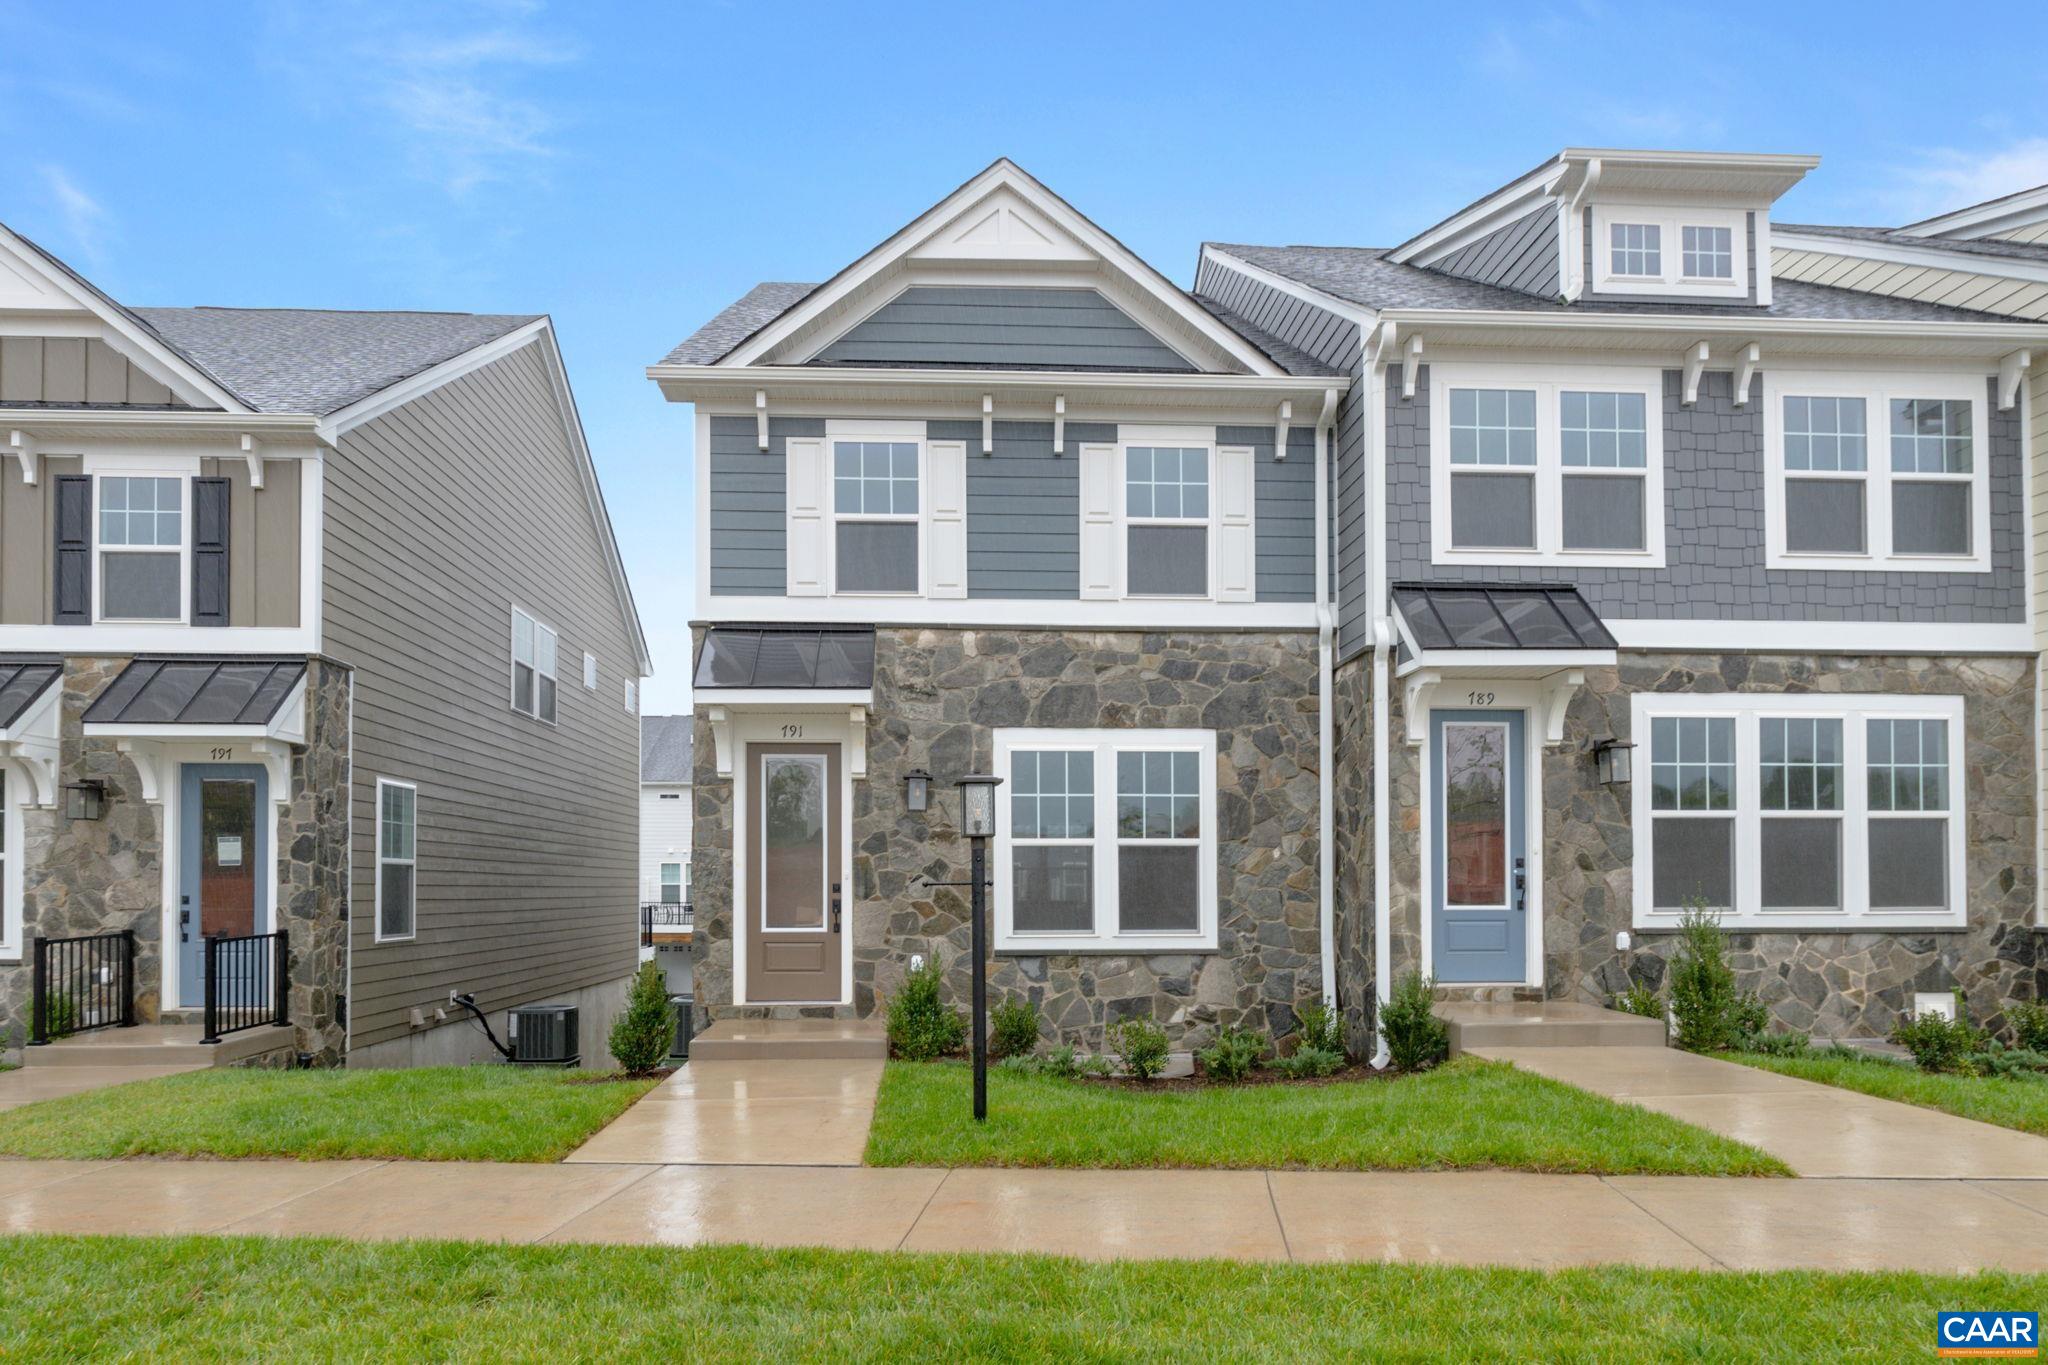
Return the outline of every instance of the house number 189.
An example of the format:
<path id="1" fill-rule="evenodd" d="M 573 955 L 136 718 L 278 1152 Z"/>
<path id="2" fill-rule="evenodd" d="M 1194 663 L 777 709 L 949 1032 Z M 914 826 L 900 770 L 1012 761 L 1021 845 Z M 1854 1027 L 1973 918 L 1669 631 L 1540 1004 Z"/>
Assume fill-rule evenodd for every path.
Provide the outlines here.
<path id="1" fill-rule="evenodd" d="M 1475 706 L 1489 706 L 1494 703 L 1496 694 L 1491 691 L 1473 691 L 1468 694 L 1468 704 Z"/>

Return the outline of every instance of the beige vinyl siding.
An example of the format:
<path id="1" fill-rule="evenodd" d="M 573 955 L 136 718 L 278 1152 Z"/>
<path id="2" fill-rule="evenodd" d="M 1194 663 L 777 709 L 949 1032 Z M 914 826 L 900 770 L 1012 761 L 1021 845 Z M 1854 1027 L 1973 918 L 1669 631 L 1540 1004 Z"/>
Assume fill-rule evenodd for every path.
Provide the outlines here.
<path id="1" fill-rule="evenodd" d="M 1916 266 L 1780 247 L 1773 251 L 1774 278 L 1799 280 L 2038 320 L 2048 320 L 2048 284 L 1954 270 Z"/>
<path id="2" fill-rule="evenodd" d="M 2048 242 L 2048 222 L 2043 222 L 1992 235 L 1997 238 L 2017 242 Z"/>
<path id="3" fill-rule="evenodd" d="M 229 542 L 229 618 L 231 626 L 295 627 L 300 624 L 301 508 L 302 469 L 297 461 L 266 461 L 263 490 L 253 488 L 246 460 L 229 458 L 202 460 L 202 475 L 230 480 Z"/>
<path id="4" fill-rule="evenodd" d="M 357 1047 L 405 1036 L 409 1009 L 444 1006 L 450 991 L 472 991 L 487 1010 L 548 998 L 629 975 L 637 962 L 638 720 L 622 708 L 622 680 L 636 669 L 630 638 L 575 454 L 565 436 L 539 340 L 347 434 L 329 460 L 325 489 L 325 650 L 355 667 L 350 1035 Z M 376 781 L 381 775 L 418 783 L 417 937 L 401 943 L 374 942 Z M 548 726 L 509 707 L 511 610 L 515 602 L 558 631 L 558 725 Z M 599 658 L 599 688 L 583 688 L 579 667 L 584 650 Z"/>
<path id="5" fill-rule="evenodd" d="M 53 554 L 50 533 L 56 476 L 81 473 L 82 459 L 74 457 L 44 457 L 39 464 L 37 485 L 25 484 L 19 462 L 10 458 L 0 462 L 0 625 L 42 625 L 51 623 L 51 581 Z"/>
<path id="6" fill-rule="evenodd" d="M 184 402 L 174 399 L 168 387 L 146 374 L 105 342 L 93 337 L 0 337 L 0 402 L 82 403 L 185 407 Z"/>

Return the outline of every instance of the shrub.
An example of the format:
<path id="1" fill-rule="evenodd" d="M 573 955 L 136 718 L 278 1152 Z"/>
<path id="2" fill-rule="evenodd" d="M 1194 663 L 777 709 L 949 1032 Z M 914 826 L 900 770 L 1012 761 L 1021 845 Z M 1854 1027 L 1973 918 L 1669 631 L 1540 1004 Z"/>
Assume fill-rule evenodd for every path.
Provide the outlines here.
<path id="1" fill-rule="evenodd" d="M 1390 999 L 1380 1012 L 1380 1022 L 1393 1066 L 1400 1071 L 1422 1070 L 1448 1057 L 1449 1043 L 1448 1027 L 1433 1013 L 1435 978 L 1425 978 L 1417 971 L 1410 971 L 1397 982 Z"/>
<path id="2" fill-rule="evenodd" d="M 1740 1041 L 1741 1050 L 1753 1053 L 1778 1056 L 1796 1056 L 1806 1054 L 1811 1048 L 1810 1034 L 1800 1032 L 1786 1032 L 1774 1033 L 1759 1032 L 1743 1035 Z"/>
<path id="3" fill-rule="evenodd" d="M 1042 1069 L 1045 1074 L 1062 1079 L 1075 1079 L 1083 1073 L 1074 1045 L 1067 1043 L 1053 1048 L 1042 1061 Z"/>
<path id="4" fill-rule="evenodd" d="M 1302 1006 L 1297 1011 L 1299 1046 L 1344 1054 L 1344 1028 L 1341 1016 L 1318 999 Z"/>
<path id="5" fill-rule="evenodd" d="M 2048 1082 L 2048 1054 L 2028 1049 L 2006 1047 L 1994 1041 L 1988 1043 L 1984 1051 L 1972 1055 L 1970 1060 L 1976 1070 L 1982 1075 L 2017 1081 Z"/>
<path id="6" fill-rule="evenodd" d="M 1668 1017 L 1666 1007 L 1660 994 L 1654 988 L 1641 984 L 1633 984 L 1625 991 L 1611 997 L 1611 1007 L 1619 1011 L 1643 1017 L 1664 1020 Z"/>
<path id="7" fill-rule="evenodd" d="M 1031 1054 L 1013 1054 L 997 1059 L 994 1064 L 995 1069 L 1015 1074 L 1040 1074 L 1046 1069 L 1043 1059 Z"/>
<path id="8" fill-rule="evenodd" d="M 991 1014 L 990 1023 L 989 1048 L 992 1056 L 998 1059 L 1026 1056 L 1035 1052 L 1039 1036 L 1037 1007 L 1026 998 L 1012 996 L 998 1004 Z"/>
<path id="9" fill-rule="evenodd" d="M 1671 967 L 1672 1012 L 1675 1020 L 1677 1046 L 1696 1052 L 1724 1051 L 1736 1044 L 1745 1016 L 1753 1017 L 1749 999 L 1738 997 L 1733 970 L 1727 960 L 1727 942 L 1717 914 L 1691 901 L 1680 919 L 1680 943 Z"/>
<path id="10" fill-rule="evenodd" d="M 2048 1053 L 2048 1004 L 2031 1001 L 2020 1001 L 2009 1004 L 2006 1009 L 2006 1017 L 2012 1031 L 2014 1047 L 2036 1053 Z"/>
<path id="11" fill-rule="evenodd" d="M 968 1027 L 965 1018 L 945 1005 L 941 997 L 942 969 L 938 955 L 934 953 L 924 966 L 909 973 L 901 992 L 888 1003 L 887 1035 L 892 1049 L 898 1057 L 912 1061 L 929 1061 L 960 1050 Z"/>
<path id="12" fill-rule="evenodd" d="M 1149 1018 L 1134 1016 L 1127 1019 L 1113 1031 L 1113 1045 L 1127 1075 L 1142 1081 L 1156 1078 L 1164 1069 L 1168 1056 L 1168 1039 L 1163 1029 Z"/>
<path id="13" fill-rule="evenodd" d="M 1239 1027 L 1221 1031 L 1209 1047 L 1201 1050 L 1198 1054 L 1205 1075 L 1214 1081 L 1232 1083 L 1240 1081 L 1250 1074 L 1265 1051 L 1264 1040 L 1259 1034 Z"/>
<path id="14" fill-rule="evenodd" d="M 652 961 L 642 963 L 633 981 L 625 1011 L 614 1022 L 608 1038 L 609 1050 L 622 1069 L 632 1075 L 643 1075 L 656 1069 L 671 1053 L 676 1037 L 675 1010 L 668 997 L 665 975 L 659 965 Z"/>
<path id="15" fill-rule="evenodd" d="M 1333 1074 L 1344 1066 L 1346 1058 L 1343 1053 L 1317 1047 L 1301 1046 L 1287 1056 L 1276 1060 L 1273 1066 L 1290 1079 L 1303 1079 L 1324 1077 Z"/>
<path id="16" fill-rule="evenodd" d="M 1901 1021 L 1891 1030 L 1890 1039 L 1906 1049 L 1920 1069 L 1936 1073 L 1978 1074 L 1982 1067 L 1973 1055 L 1986 1051 L 1987 1036 L 1968 1022 L 1964 996 L 1959 989 L 1955 994 L 1955 1018 L 1948 1018 L 1932 1010 Z"/>

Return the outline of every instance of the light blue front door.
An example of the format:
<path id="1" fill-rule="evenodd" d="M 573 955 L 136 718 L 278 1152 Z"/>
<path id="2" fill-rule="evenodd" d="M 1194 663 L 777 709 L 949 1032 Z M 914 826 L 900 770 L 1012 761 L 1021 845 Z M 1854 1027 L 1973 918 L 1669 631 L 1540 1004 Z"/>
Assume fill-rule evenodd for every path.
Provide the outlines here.
<path id="1" fill-rule="evenodd" d="M 1525 980 L 1527 899 L 1525 845 L 1524 712 L 1499 710 L 1435 710 L 1431 722 L 1431 932 L 1435 975 L 1446 983 L 1520 983 Z"/>
<path id="2" fill-rule="evenodd" d="M 260 765 L 226 764 L 184 764 L 181 771 L 180 808 L 181 829 L 179 946 L 180 1002 L 186 1008 L 198 1008 L 203 1000 L 204 938 L 211 936 L 241 937 L 270 931 L 267 819 L 267 771 Z M 242 952 L 233 958 L 243 971 L 263 978 L 246 983 L 250 991 L 268 992 L 269 959 L 258 953 Z"/>

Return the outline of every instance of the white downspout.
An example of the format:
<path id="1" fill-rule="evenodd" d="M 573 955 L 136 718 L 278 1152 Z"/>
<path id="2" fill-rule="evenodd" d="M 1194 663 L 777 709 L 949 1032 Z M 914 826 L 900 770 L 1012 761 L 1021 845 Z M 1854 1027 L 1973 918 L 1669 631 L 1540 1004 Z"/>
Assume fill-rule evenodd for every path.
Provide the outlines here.
<path id="1" fill-rule="evenodd" d="M 1334 760 L 1334 618 L 1329 593 L 1331 474 L 1329 454 L 1339 393 L 1338 389 L 1325 389 L 1323 406 L 1315 427 L 1316 492 L 1315 597 L 1319 655 L 1319 809 L 1318 874 L 1320 950 L 1323 1003 L 1334 1013 L 1338 1009 L 1334 922 Z"/>
<path id="2" fill-rule="evenodd" d="M 1391 950 L 1390 871 L 1392 813 L 1389 802 L 1391 624 L 1387 615 L 1386 560 L 1386 486 L 1384 448 L 1385 394 L 1379 358 L 1392 350 L 1397 334 L 1390 323 L 1380 331 L 1379 346 L 1367 348 L 1364 366 L 1364 433 L 1369 544 L 1366 556 L 1367 591 L 1371 607 L 1373 643 L 1372 682 L 1374 884 L 1373 888 L 1375 1015 L 1376 1050 L 1371 1065 L 1384 1069 L 1390 1055 L 1380 1023 L 1381 1009 L 1390 999 Z"/>

